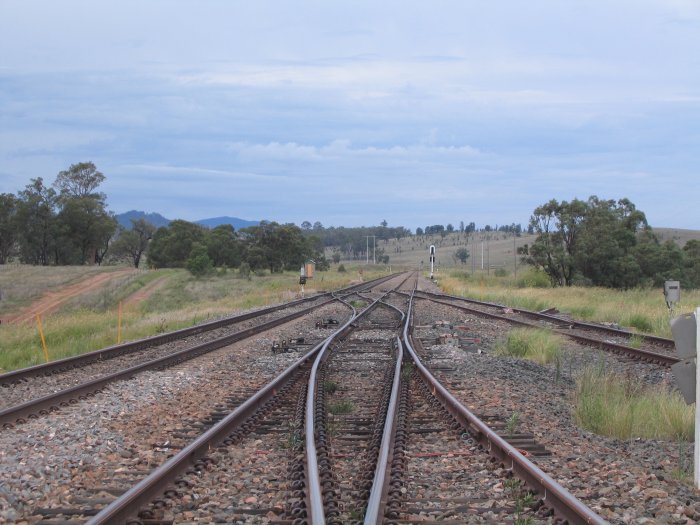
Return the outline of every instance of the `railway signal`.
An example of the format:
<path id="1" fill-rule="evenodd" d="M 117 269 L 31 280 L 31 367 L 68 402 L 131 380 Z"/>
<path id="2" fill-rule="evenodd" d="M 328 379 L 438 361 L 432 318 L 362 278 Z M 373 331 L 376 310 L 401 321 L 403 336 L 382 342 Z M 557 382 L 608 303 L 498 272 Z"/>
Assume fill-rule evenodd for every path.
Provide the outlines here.
<path id="1" fill-rule="evenodd" d="M 698 322 L 700 315 L 700 307 L 694 313 L 684 314 L 671 320 L 671 328 L 677 353 L 681 361 L 675 364 L 671 368 L 678 387 L 687 404 L 696 403 L 695 418 L 694 484 L 696 488 L 700 488 L 700 409 L 698 411 L 700 390 L 700 376 L 697 369 L 698 343 L 700 339 L 700 326 Z"/>

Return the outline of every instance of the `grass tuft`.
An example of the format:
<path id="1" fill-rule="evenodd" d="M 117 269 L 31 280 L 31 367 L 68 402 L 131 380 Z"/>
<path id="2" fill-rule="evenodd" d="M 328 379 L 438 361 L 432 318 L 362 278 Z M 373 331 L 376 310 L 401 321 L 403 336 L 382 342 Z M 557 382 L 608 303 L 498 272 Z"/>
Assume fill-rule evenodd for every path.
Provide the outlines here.
<path id="1" fill-rule="evenodd" d="M 496 354 L 531 360 L 542 365 L 561 359 L 561 338 L 557 335 L 541 329 L 520 328 L 516 328 L 509 333 L 506 339 L 499 342 L 496 346 Z"/>
<path id="2" fill-rule="evenodd" d="M 334 415 L 339 415 L 351 413 L 354 409 L 354 404 L 350 401 L 340 401 L 333 403 L 329 404 L 328 408 L 330 413 Z"/>
<path id="3" fill-rule="evenodd" d="M 595 433 L 621 439 L 642 438 L 689 441 L 694 438 L 694 407 L 686 405 L 679 393 L 661 385 L 649 387 L 638 381 L 606 372 L 601 368 L 589 368 L 583 371 L 577 379 L 574 414 L 577 421 L 582 427 Z"/>

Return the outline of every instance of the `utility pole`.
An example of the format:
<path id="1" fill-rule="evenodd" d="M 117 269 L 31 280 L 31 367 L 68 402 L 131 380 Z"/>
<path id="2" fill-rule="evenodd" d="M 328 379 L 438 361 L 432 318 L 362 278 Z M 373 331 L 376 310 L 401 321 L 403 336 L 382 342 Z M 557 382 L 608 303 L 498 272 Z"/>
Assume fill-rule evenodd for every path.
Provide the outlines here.
<path id="1" fill-rule="evenodd" d="M 487 275 L 490 275 L 490 237 L 491 236 L 487 237 Z"/>
<path id="2" fill-rule="evenodd" d="M 369 235 L 367 236 L 366 237 L 366 263 L 368 266 L 369 262 L 369 244 L 368 242 L 370 237 L 374 238 L 373 239 L 373 263 L 376 264 L 376 235 Z"/>
<path id="3" fill-rule="evenodd" d="M 514 268 L 514 277 L 517 277 L 517 266 L 516 245 L 516 236 L 514 231 L 513 236 L 513 248 Z"/>

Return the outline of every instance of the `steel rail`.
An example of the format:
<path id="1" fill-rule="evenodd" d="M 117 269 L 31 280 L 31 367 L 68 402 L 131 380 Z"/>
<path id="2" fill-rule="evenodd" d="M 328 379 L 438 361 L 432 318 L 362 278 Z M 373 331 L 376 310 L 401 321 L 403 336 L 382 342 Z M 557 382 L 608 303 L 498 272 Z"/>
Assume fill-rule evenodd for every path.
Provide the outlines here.
<path id="1" fill-rule="evenodd" d="M 325 296 L 330 296 L 334 293 L 352 293 L 355 288 L 364 289 L 368 284 L 373 286 L 384 282 L 395 275 L 391 275 L 341 289 L 335 292 L 327 292 L 254 311 L 208 322 L 186 328 L 133 341 L 107 347 L 90 352 L 0 374 L 0 385 L 9 385 L 27 378 L 55 374 L 95 362 L 105 360 L 134 352 L 233 324 L 316 300 Z"/>
<path id="2" fill-rule="evenodd" d="M 330 344 L 335 338 L 344 333 L 359 316 L 355 308 L 350 304 L 344 301 L 352 310 L 353 314 L 345 324 L 323 343 L 322 347 L 316 356 L 309 375 L 305 412 L 305 447 L 307 467 L 307 479 L 308 519 L 315 525 L 326 525 L 318 466 L 318 456 L 315 444 L 315 424 L 314 411 L 315 406 L 317 372 L 320 365 Z M 363 313 L 371 310 L 369 306 Z"/>
<path id="3" fill-rule="evenodd" d="M 465 426 L 480 444 L 488 450 L 491 455 L 506 463 L 510 460 L 510 469 L 518 477 L 523 480 L 534 490 L 543 496 L 544 502 L 553 509 L 557 515 L 567 520 L 570 525 L 580 525 L 589 524 L 604 525 L 608 523 L 576 498 L 572 494 L 524 456 L 457 400 L 431 373 L 421 362 L 411 343 L 410 329 L 413 304 L 413 298 L 409 305 L 408 317 L 409 321 L 405 324 L 403 336 L 405 347 L 424 381 L 430 386 L 433 393 L 453 416 Z"/>
<path id="4" fill-rule="evenodd" d="M 680 359 L 674 356 L 631 347 L 626 345 L 592 338 L 583 335 L 570 333 L 567 329 L 550 329 L 555 333 L 571 338 L 585 345 L 612 351 L 613 353 L 625 355 L 629 357 L 668 367 L 680 361 Z M 542 329 L 542 325 L 512 318 L 505 316 L 471 308 L 467 306 L 455 304 L 444 300 L 433 298 L 417 297 L 417 299 L 430 301 L 449 306 L 478 315 L 507 322 L 521 326 L 532 328 Z"/>
<path id="5" fill-rule="evenodd" d="M 88 521 L 86 525 L 113 525 L 122 524 L 129 518 L 137 514 L 140 507 L 146 504 L 163 491 L 189 466 L 208 453 L 210 449 L 218 446 L 238 427 L 244 423 L 257 409 L 268 401 L 289 382 L 297 371 L 308 365 L 309 360 L 334 337 L 344 329 L 340 328 L 304 355 L 268 384 L 234 410 L 227 416 L 159 467 Z"/>
<path id="6" fill-rule="evenodd" d="M 57 411 L 61 405 L 66 406 L 73 400 L 91 396 L 99 391 L 109 384 L 119 380 L 130 378 L 139 373 L 144 371 L 163 368 L 188 360 L 247 338 L 303 316 L 326 303 L 305 309 L 229 335 L 222 338 L 179 351 L 169 355 L 118 371 L 67 389 L 35 399 L 26 402 L 0 411 L 0 426 L 10 426 L 16 423 L 21 423 L 25 418 L 40 415 L 44 415 L 51 411 Z M 331 298 L 328 302 L 335 300 Z"/>
<path id="7" fill-rule="evenodd" d="M 389 474 L 393 445 L 396 432 L 397 410 L 401 380 L 401 371 L 404 353 L 400 337 L 396 337 L 397 355 L 390 399 L 387 411 L 382 439 L 372 485 L 365 513 L 364 525 L 375 525 L 382 522 L 385 504 L 385 498 L 388 488 Z M 402 322 L 406 317 L 402 311 Z"/>
<path id="8" fill-rule="evenodd" d="M 535 318 L 547 320 L 559 324 L 563 324 L 577 328 L 588 329 L 605 332 L 613 335 L 629 337 L 635 335 L 643 337 L 646 340 L 659 344 L 669 348 L 674 348 L 674 344 L 673 340 L 651 334 L 637 333 L 627 330 L 575 320 L 565 320 L 554 315 L 490 302 L 481 301 L 474 299 L 446 294 L 441 294 L 425 291 L 417 291 L 417 293 L 439 298 L 446 298 L 496 308 L 509 308 L 515 312 Z"/>

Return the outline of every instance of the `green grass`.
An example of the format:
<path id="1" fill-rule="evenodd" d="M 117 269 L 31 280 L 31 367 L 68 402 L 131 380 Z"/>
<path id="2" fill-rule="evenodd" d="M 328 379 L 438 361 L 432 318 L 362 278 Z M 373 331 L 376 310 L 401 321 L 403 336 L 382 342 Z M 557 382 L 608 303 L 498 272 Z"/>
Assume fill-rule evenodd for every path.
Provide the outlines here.
<path id="1" fill-rule="evenodd" d="M 350 414 L 354 409 L 354 404 L 350 401 L 340 401 L 332 403 L 328 404 L 328 409 L 331 414 L 335 415 Z"/>
<path id="2" fill-rule="evenodd" d="M 694 407 L 686 404 L 679 393 L 663 385 L 649 387 L 637 381 L 606 372 L 601 368 L 586 368 L 577 379 L 574 414 L 577 421 L 582 427 L 595 433 L 621 439 L 643 438 L 688 441 L 694 438 Z"/>
<path id="3" fill-rule="evenodd" d="M 557 335 L 545 330 L 525 328 L 516 328 L 509 333 L 507 337 L 496 344 L 496 354 L 526 359 L 544 365 L 557 360 L 561 359 L 561 338 Z"/>
<path id="4" fill-rule="evenodd" d="M 122 325 L 122 341 L 133 340 L 190 326 L 214 317 L 229 316 L 243 310 L 291 300 L 299 296 L 298 272 L 290 272 L 247 279 L 232 271 L 219 273 L 202 279 L 193 278 L 187 271 L 179 269 L 164 269 L 144 272 L 115 282 L 100 290 L 71 300 L 58 311 L 42 320 L 50 359 L 55 360 L 110 346 L 117 342 L 118 302 L 154 280 L 163 277 L 167 281 L 150 298 L 136 306 L 124 309 Z M 36 323 L 20 324 L 0 324 L 0 373 L 41 363 L 44 359 Z M 307 295 L 317 290 L 338 289 L 360 279 L 368 280 L 386 274 L 383 267 L 372 270 L 348 265 L 348 273 L 320 272 L 305 286 Z M 57 268 L 62 277 L 49 278 L 43 271 L 36 287 L 46 291 L 48 283 L 67 282 L 66 274 L 74 282 L 80 275 L 71 269 Z M 13 279 L 23 279 L 20 266 L 12 269 Z M 36 275 L 36 267 L 23 267 L 29 277 Z"/>

